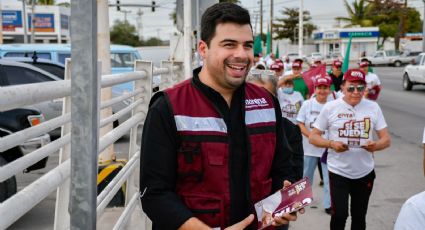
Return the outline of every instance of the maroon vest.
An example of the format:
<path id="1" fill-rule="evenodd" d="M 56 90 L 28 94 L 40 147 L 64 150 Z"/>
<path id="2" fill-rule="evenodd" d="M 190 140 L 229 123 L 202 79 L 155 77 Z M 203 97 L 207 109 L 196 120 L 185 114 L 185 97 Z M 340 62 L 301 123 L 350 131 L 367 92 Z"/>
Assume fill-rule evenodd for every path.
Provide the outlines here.
<path id="1" fill-rule="evenodd" d="M 191 78 L 165 91 L 168 96 L 173 112 L 178 134 L 181 144 L 177 152 L 178 169 L 178 179 L 176 187 L 176 192 L 185 204 L 194 214 L 198 218 L 211 227 L 219 227 L 223 229 L 229 224 L 230 199 L 229 182 L 229 149 L 227 127 L 222 117 L 205 95 L 191 84 Z M 246 128 L 249 139 L 247 147 L 248 151 L 251 202 L 255 203 L 271 194 L 271 186 L 272 180 L 270 175 L 276 146 L 276 119 L 274 105 L 271 95 L 263 89 L 247 82 L 245 89 L 245 120 Z M 245 178 L 232 178 L 243 180 Z"/>

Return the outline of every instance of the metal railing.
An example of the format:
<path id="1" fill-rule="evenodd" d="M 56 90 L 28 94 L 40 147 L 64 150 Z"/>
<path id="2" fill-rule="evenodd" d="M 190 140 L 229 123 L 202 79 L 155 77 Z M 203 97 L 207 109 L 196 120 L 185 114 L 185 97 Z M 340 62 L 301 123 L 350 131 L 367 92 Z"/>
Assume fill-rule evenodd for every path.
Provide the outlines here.
<path id="1" fill-rule="evenodd" d="M 14 195 L 0 204 L 0 229 L 5 229 L 16 221 L 55 190 L 57 191 L 54 229 L 69 229 L 70 216 L 68 210 L 70 194 L 70 144 L 73 138 L 71 131 L 71 95 L 79 92 L 71 92 L 71 78 L 70 73 L 71 61 L 67 59 L 65 73 L 65 80 L 0 88 L 0 111 L 4 111 L 60 98 L 63 98 L 63 115 L 37 125 L 4 137 L 0 138 L 0 153 L 19 145 L 25 141 L 45 134 L 57 128 L 62 127 L 62 133 L 60 138 L 6 165 L 0 167 L 0 183 L 17 174 L 44 158 L 52 155 L 59 151 L 59 164 L 34 182 L 19 191 Z M 136 179 L 139 174 L 140 150 L 138 135 L 139 128 L 143 123 L 146 116 L 153 88 L 158 87 L 162 90 L 184 79 L 182 63 L 163 61 L 160 68 L 154 68 L 151 62 L 137 60 L 135 64 L 134 72 L 101 76 L 101 87 L 104 88 L 127 82 L 135 82 L 133 91 L 114 98 L 110 100 L 101 102 L 99 108 L 103 109 L 126 100 L 132 101 L 129 105 L 112 115 L 99 121 L 99 128 L 111 123 L 130 113 L 132 114 L 130 118 L 98 139 L 99 147 L 98 154 L 130 131 L 128 162 L 114 178 L 97 197 L 97 217 L 99 218 L 118 190 L 126 183 L 126 205 L 113 229 L 121 229 L 126 225 L 136 206 L 140 204 L 138 185 Z M 153 75 L 161 75 L 161 83 L 153 86 L 152 79 Z"/>

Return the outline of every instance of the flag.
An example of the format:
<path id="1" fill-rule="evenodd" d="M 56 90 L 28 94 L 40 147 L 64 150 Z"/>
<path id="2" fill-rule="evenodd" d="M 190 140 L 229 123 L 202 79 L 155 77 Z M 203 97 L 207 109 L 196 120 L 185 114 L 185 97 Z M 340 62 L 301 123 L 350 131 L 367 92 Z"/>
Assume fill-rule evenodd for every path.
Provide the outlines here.
<path id="1" fill-rule="evenodd" d="M 254 42 L 254 54 L 258 54 L 262 53 L 262 43 L 261 36 L 260 34 L 256 36 Z"/>
<path id="2" fill-rule="evenodd" d="M 271 46 L 271 34 L 269 30 L 268 30 L 267 34 L 266 45 L 266 54 L 268 54 L 272 53 Z"/>
<path id="3" fill-rule="evenodd" d="M 325 63 L 314 68 L 312 68 L 306 71 L 302 74 L 303 79 L 308 88 L 309 92 L 309 95 L 312 95 L 314 92 L 314 82 L 316 77 L 321 76 L 325 76 L 326 74 L 326 67 Z"/>
<path id="4" fill-rule="evenodd" d="M 350 58 L 350 53 L 352 38 L 352 34 L 350 33 L 349 41 L 347 47 L 345 54 L 344 60 L 342 68 L 342 72 L 344 73 L 348 70 L 349 66 Z"/>
<path id="5" fill-rule="evenodd" d="M 278 58 L 280 57 L 279 51 L 279 47 L 278 42 L 276 46 L 275 57 Z"/>

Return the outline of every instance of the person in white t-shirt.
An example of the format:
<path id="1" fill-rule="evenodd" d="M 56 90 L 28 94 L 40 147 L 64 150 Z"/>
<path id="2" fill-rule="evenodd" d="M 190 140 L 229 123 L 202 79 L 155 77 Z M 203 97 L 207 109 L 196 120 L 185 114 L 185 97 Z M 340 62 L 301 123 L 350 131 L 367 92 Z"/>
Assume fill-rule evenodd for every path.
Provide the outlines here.
<path id="1" fill-rule="evenodd" d="M 343 230 L 348 216 L 348 205 L 350 202 L 350 211 L 352 219 L 351 224 L 351 229 L 362 230 L 366 228 L 366 216 L 369 199 L 372 190 L 375 177 L 373 156 L 374 152 L 382 150 L 388 147 L 391 141 L 386 122 L 379 105 L 375 102 L 364 98 L 366 84 L 364 71 L 358 69 L 350 69 L 344 74 L 343 83 L 344 96 L 343 97 L 325 104 L 315 122 L 309 138 L 310 143 L 318 147 L 329 148 L 327 162 L 329 173 L 332 209 L 331 221 L 330 225 L 331 229 L 339 229 Z M 322 137 L 323 131 L 328 131 L 329 138 L 327 139 Z M 378 140 L 373 139 L 373 131 L 376 130 Z M 351 202 L 348 201 L 351 196 Z"/>
<path id="2" fill-rule="evenodd" d="M 397 218 L 394 228 L 394 230 L 410 230 L 425 229 L 425 191 L 417 194 L 408 199 L 403 205 Z M 425 129 L 424 127 L 423 139 L 422 143 L 423 143 L 424 154 L 423 159 L 423 172 L 425 177 Z"/>
<path id="3" fill-rule="evenodd" d="M 317 147 L 309 143 L 309 137 L 310 133 L 313 128 L 313 124 L 327 100 L 328 95 L 332 93 L 330 87 L 333 80 L 328 76 L 321 76 L 316 78 L 314 83 L 315 91 L 314 96 L 303 103 L 297 117 L 298 124 L 303 135 L 304 163 L 304 177 L 308 177 L 310 181 L 310 184 L 313 184 L 314 172 L 317 165 L 321 163 L 324 184 L 323 189 L 324 194 L 323 199 L 323 206 L 326 213 L 331 214 L 331 207 L 329 188 L 329 182 L 327 166 L 325 163 L 320 162 L 320 160 L 326 149 Z"/>
<path id="4" fill-rule="evenodd" d="M 286 118 L 292 122 L 292 123 L 297 124 L 297 120 L 296 119 L 299 111 L 304 100 L 304 99 L 300 92 L 294 91 L 294 84 L 292 79 L 285 79 L 284 78 L 282 87 L 278 88 L 277 92 L 278 98 L 282 113 L 282 116 Z"/>
<path id="5" fill-rule="evenodd" d="M 363 70 L 366 75 L 365 78 L 367 86 L 367 88 L 365 93 L 365 97 L 368 99 L 376 101 L 380 93 L 381 89 L 381 82 L 379 78 L 375 73 L 368 71 L 369 67 L 369 62 L 367 61 L 361 61 L 359 65 L 361 70 Z"/>

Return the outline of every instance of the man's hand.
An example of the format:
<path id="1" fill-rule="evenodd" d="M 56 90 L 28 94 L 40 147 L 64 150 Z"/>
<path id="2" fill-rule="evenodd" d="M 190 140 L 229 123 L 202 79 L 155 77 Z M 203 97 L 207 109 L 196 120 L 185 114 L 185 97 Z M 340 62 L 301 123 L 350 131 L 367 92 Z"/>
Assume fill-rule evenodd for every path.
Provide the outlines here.
<path id="1" fill-rule="evenodd" d="M 237 223 L 226 228 L 224 229 L 227 230 L 242 230 L 249 226 L 254 219 L 254 215 L 252 214 L 251 214 L 243 220 Z"/>
<path id="2" fill-rule="evenodd" d="M 297 219 L 297 212 L 292 212 L 294 213 L 286 213 L 279 217 L 277 216 L 275 216 L 272 224 L 274 226 L 278 226 L 286 224 L 290 223 L 288 222 L 291 221 L 296 221 Z M 287 180 L 286 179 L 283 183 L 283 188 L 286 188 L 290 186 L 291 184 L 291 182 Z M 301 214 L 303 214 L 305 213 L 305 209 L 303 208 L 297 211 Z"/>
<path id="3" fill-rule="evenodd" d="M 331 141 L 330 145 L 331 149 L 332 149 L 339 153 L 342 152 L 347 151 L 348 149 L 348 145 L 342 142 L 338 141 Z"/>
<path id="4" fill-rule="evenodd" d="M 376 142 L 371 140 L 367 141 L 367 143 L 363 146 L 361 147 L 368 151 L 372 153 L 375 151 L 376 147 Z"/>

